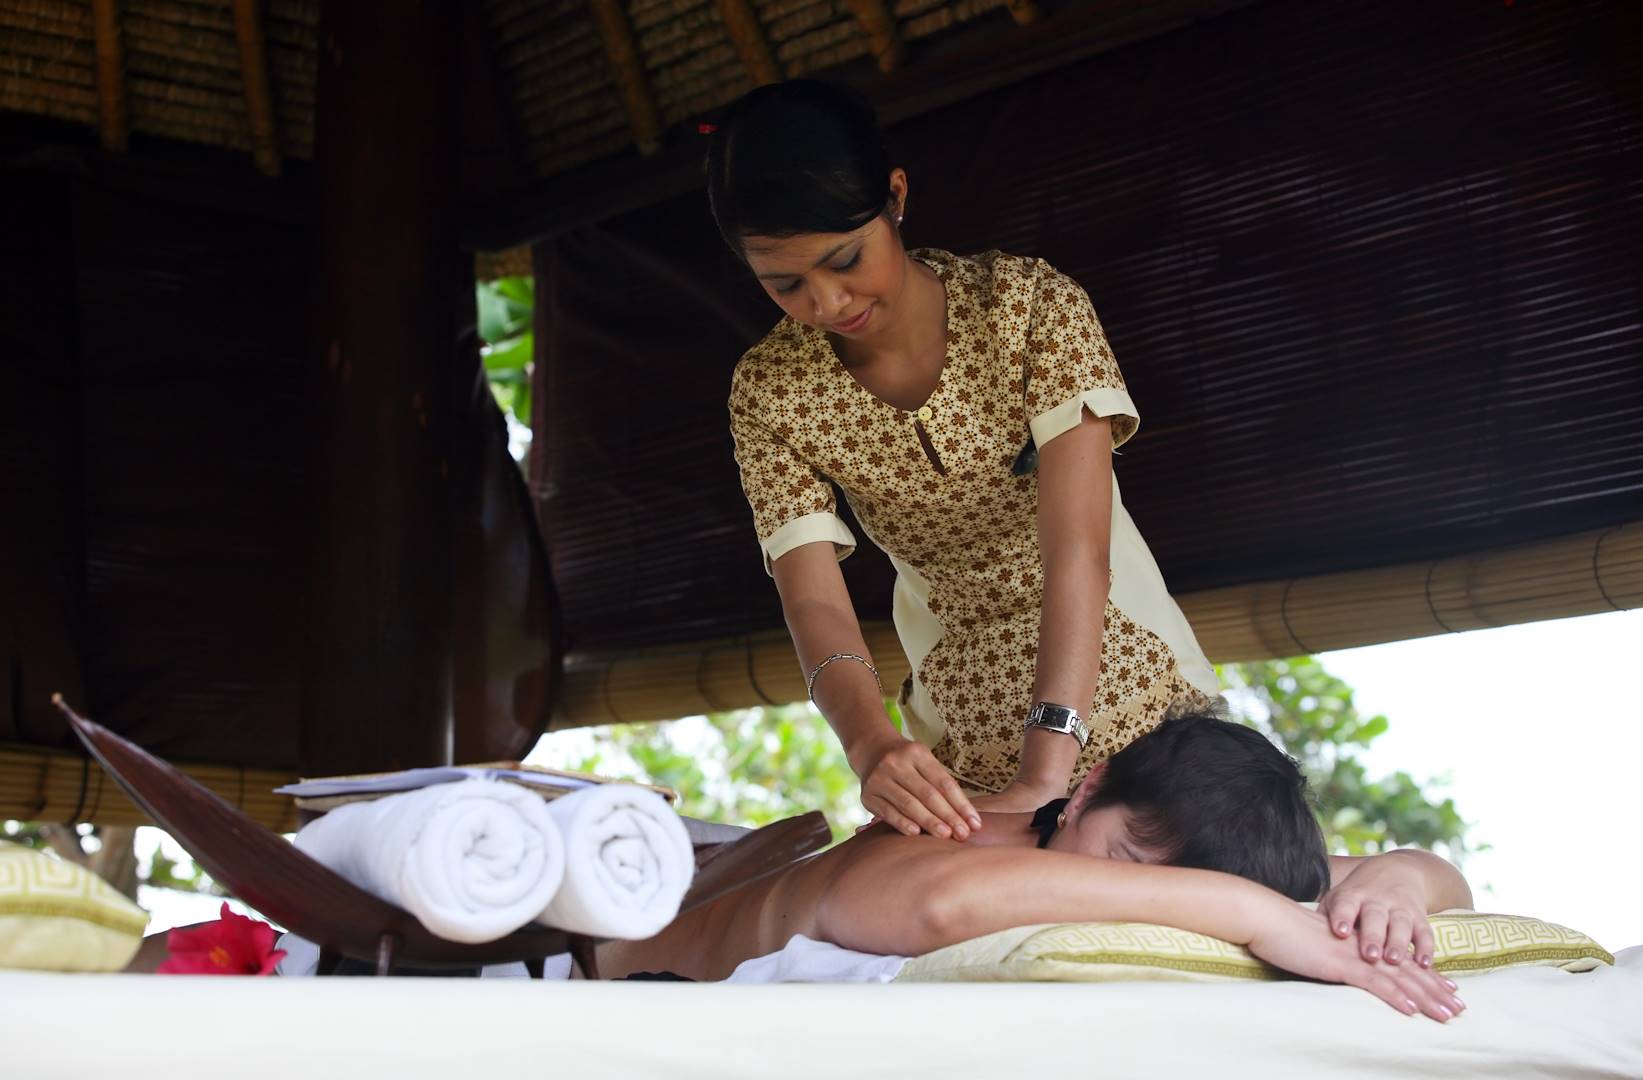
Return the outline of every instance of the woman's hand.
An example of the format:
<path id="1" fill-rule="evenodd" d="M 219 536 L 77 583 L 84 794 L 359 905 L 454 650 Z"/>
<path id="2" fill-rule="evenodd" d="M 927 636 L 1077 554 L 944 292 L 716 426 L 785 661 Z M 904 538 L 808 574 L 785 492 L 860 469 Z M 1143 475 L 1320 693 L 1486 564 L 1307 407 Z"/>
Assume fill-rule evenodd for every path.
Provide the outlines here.
<path id="1" fill-rule="evenodd" d="M 1423 969 L 1431 966 L 1434 950 L 1433 932 L 1427 918 L 1428 900 L 1426 880 L 1418 864 L 1407 853 L 1389 852 L 1364 860 L 1320 901 L 1318 911 L 1326 917 L 1332 933 L 1343 939 L 1352 938 L 1354 929 L 1361 956 L 1367 961 L 1384 960 L 1391 965 L 1403 964 L 1413 952 L 1414 962 Z"/>
<path id="2" fill-rule="evenodd" d="M 1441 1022 L 1449 1020 L 1467 1007 L 1455 994 L 1456 984 L 1437 972 L 1410 964 L 1387 964 L 1368 959 L 1353 941 L 1332 934 L 1333 924 L 1321 911 L 1311 911 L 1293 902 L 1274 897 L 1258 917 L 1256 932 L 1247 945 L 1253 953 L 1267 962 L 1295 974 L 1324 981 L 1352 985 L 1368 991 L 1406 1015 L 1421 1013 Z"/>
<path id="3" fill-rule="evenodd" d="M 922 831 L 945 838 L 965 840 L 983 825 L 979 816 L 950 773 L 923 744 L 908 740 L 893 731 L 851 751 L 850 761 L 861 780 L 863 806 L 876 817 L 906 835 L 915 835 Z"/>
<path id="4" fill-rule="evenodd" d="M 977 797 L 971 801 L 975 808 L 982 811 L 1001 813 L 1029 813 L 1037 811 L 1046 804 L 1067 794 L 1065 783 L 1059 785 L 1036 783 L 1018 777 L 997 793 Z"/>

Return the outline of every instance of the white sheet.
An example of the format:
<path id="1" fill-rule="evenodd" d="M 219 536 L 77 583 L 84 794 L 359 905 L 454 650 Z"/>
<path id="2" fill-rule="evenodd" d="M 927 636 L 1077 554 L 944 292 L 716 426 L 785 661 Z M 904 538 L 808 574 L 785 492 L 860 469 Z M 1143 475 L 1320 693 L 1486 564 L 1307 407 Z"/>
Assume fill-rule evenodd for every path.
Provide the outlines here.
<path id="1" fill-rule="evenodd" d="M 827 942 L 813 940 L 802 934 L 794 934 L 781 951 L 745 961 L 736 968 L 726 981 L 736 983 L 889 983 L 909 961 L 907 957 L 856 952 Z"/>
<path id="2" fill-rule="evenodd" d="M 1281 1074 L 1335 1080 L 1472 1077 L 1643 1078 L 1643 947 L 1622 952 L 1619 967 L 1577 976 L 1546 968 L 1516 969 L 1466 980 L 1467 1014 L 1448 1025 L 1402 1016 L 1359 990 L 1297 982 L 1217 984 L 940 984 L 875 986 L 542 982 L 507 979 L 300 979 L 0 973 L 0 1000 L 25 1016 L 29 1037 L 7 1040 L 2 1056 L 5 1075 L 44 1080 L 170 1075 L 179 1060 L 215 1062 L 241 1080 L 356 1080 L 364 1075 L 413 1080 L 516 1076 L 550 1063 L 555 1074 L 678 1080 L 766 1080 L 775 1075 L 944 1080 L 1002 1077 L 1204 1078 L 1266 1080 Z"/>

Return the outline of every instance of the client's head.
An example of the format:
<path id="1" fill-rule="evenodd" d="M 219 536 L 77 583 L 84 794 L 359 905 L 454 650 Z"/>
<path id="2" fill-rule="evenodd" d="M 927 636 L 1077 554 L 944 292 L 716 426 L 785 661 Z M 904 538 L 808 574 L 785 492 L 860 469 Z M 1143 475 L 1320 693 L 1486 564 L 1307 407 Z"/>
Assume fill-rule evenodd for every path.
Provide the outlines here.
<path id="1" fill-rule="evenodd" d="M 1170 718 L 1091 771 L 1066 805 L 1065 824 L 1049 839 L 1049 848 L 1167 865 L 1224 871 L 1246 877 L 1297 900 L 1316 900 L 1330 881 L 1325 842 L 1310 800 L 1308 786 L 1296 763 L 1255 729 L 1205 713 Z"/>

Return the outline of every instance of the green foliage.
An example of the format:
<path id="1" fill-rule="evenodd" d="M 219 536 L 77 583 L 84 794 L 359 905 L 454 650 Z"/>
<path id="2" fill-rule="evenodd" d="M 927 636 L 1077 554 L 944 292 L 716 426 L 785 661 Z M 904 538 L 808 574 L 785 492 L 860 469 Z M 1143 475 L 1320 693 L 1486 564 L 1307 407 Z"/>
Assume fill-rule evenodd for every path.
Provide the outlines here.
<path id="1" fill-rule="evenodd" d="M 534 349 L 532 318 L 534 307 L 534 277 L 513 277 L 477 284 L 478 331 L 484 344 L 482 355 L 491 388 L 500 406 L 528 428 L 531 415 L 531 389 Z"/>
<path id="2" fill-rule="evenodd" d="M 824 811 L 838 841 L 869 818 L 860 804 L 855 777 L 836 738 L 819 715 L 803 704 L 732 711 L 679 721 L 598 728 L 596 752 L 569 767 L 618 776 L 636 774 L 681 792 L 680 812 L 705 820 L 755 826 L 813 810 Z"/>
<path id="3" fill-rule="evenodd" d="M 1369 854 L 1402 844 L 1442 851 L 1457 862 L 1466 852 L 1466 823 L 1451 800 L 1427 792 L 1442 785 L 1440 778 L 1419 782 L 1403 771 L 1373 780 L 1355 754 L 1389 729 L 1386 716 L 1362 716 L 1353 705 L 1353 689 L 1326 670 L 1316 658 L 1305 656 L 1291 659 L 1227 665 L 1219 673 L 1239 719 L 1263 731 L 1300 762 L 1318 799 L 1320 819 L 1332 850 L 1347 854 Z"/>

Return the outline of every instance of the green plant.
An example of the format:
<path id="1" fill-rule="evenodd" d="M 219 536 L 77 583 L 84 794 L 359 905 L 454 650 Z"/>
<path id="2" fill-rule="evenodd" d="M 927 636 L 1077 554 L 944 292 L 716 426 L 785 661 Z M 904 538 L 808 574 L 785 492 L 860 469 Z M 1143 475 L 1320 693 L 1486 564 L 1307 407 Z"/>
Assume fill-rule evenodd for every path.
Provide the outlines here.
<path id="1" fill-rule="evenodd" d="M 484 345 L 481 352 L 488 379 L 499 406 L 528 428 L 531 421 L 531 389 L 534 349 L 532 325 L 534 306 L 534 277 L 524 276 L 503 278 L 477 285 L 478 331 Z"/>

